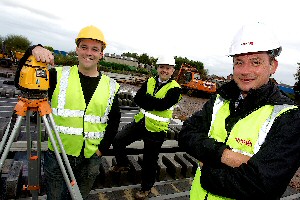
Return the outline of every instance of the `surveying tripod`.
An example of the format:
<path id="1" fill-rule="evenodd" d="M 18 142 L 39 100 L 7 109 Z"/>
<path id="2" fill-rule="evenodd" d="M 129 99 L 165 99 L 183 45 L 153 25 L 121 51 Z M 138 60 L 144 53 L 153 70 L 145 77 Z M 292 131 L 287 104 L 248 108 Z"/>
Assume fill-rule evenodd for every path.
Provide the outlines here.
<path id="1" fill-rule="evenodd" d="M 32 193 L 32 199 L 37 200 L 40 187 L 41 149 L 41 119 L 42 119 L 47 133 L 52 144 L 57 160 L 71 196 L 73 200 L 79 200 L 83 199 L 81 195 L 80 191 L 64 148 L 59 134 L 56 127 L 48 99 L 39 93 L 35 94 L 27 93 L 23 92 L 19 97 L 18 101 L 14 109 L 14 111 L 17 117 L 9 138 L 8 136 L 12 126 L 13 116 L 10 120 L 3 136 L 0 146 L 0 154 L 2 153 L 0 161 L 0 168 L 1 170 L 14 139 L 21 126 L 23 117 L 26 117 L 26 128 L 27 146 L 28 168 L 28 185 L 23 187 Z M 37 146 L 36 151 L 33 149 L 30 131 L 30 112 L 37 112 Z M 42 76 L 39 69 L 35 69 L 37 76 Z M 55 137 L 61 151 L 61 155 L 56 144 Z M 38 83 L 39 81 L 34 80 L 33 82 Z M 38 65 L 36 63 L 30 67 Z M 5 142 L 6 144 L 4 149 Z"/>
<path id="2" fill-rule="evenodd" d="M 13 141 L 20 127 L 22 122 L 22 118 L 26 116 L 26 127 L 27 145 L 28 167 L 28 185 L 23 188 L 31 191 L 32 197 L 34 199 L 38 199 L 38 194 L 40 189 L 39 182 L 40 177 L 41 149 L 41 118 L 42 118 L 47 132 L 54 149 L 55 154 L 67 185 L 72 199 L 82 199 L 82 197 L 77 184 L 73 173 L 58 132 L 56 131 L 55 124 L 52 114 L 50 105 L 49 104 L 47 98 L 41 99 L 28 99 L 20 97 L 19 96 L 19 100 L 14 109 L 18 117 L 17 118 L 14 126 L 8 141 L 7 140 L 11 124 L 12 118 L 10 121 L 6 129 L 2 140 L 0 144 L 0 154 L 3 151 L 0 162 L 0 169 L 1 169 L 6 158 Z M 37 147 L 35 155 L 33 151 L 30 130 L 30 111 L 38 112 L 37 123 Z M 59 153 L 53 134 L 51 130 L 53 130 L 59 145 L 63 159 L 63 161 Z M 69 175 L 69 177 L 66 170 L 64 164 L 66 165 Z M 4 151 L 3 150 L 6 140 L 7 142 Z"/>

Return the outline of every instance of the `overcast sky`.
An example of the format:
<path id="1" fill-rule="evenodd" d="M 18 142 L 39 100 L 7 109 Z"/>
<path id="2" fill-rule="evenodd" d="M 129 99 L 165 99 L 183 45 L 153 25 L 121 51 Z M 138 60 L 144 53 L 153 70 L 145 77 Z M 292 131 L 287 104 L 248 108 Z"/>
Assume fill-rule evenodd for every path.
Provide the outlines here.
<path id="1" fill-rule="evenodd" d="M 253 0 L 249 1 L 237 0 L 146 0 L 83 0 L 79 1 L 49 0 L 0 0 L 0 35 L 4 37 L 10 34 L 26 36 L 34 44 L 41 44 L 47 46 L 51 46 L 55 49 L 65 51 L 76 50 L 74 41 L 80 29 L 89 25 L 95 25 L 103 31 L 108 44 L 105 52 L 119 54 L 129 52 L 141 54 L 146 53 L 150 56 L 156 57 L 167 54 L 177 56 L 186 57 L 191 60 L 204 62 L 204 67 L 212 74 L 226 76 L 232 73 L 232 59 L 226 56 L 231 42 L 236 32 L 243 24 L 251 22 L 262 22 L 269 25 L 275 32 L 283 48 L 282 54 L 278 57 L 279 67 L 274 77 L 279 83 L 294 85 L 295 81 L 294 75 L 297 71 L 300 60 L 300 40 L 299 5 L 298 0 Z"/>

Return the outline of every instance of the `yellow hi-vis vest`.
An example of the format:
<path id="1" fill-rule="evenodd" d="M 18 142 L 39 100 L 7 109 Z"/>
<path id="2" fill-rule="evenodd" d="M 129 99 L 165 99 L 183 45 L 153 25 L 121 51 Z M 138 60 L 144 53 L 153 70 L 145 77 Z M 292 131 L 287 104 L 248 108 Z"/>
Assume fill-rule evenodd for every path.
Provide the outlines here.
<path id="1" fill-rule="evenodd" d="M 162 111 L 145 111 L 144 109 L 140 109 L 140 112 L 136 115 L 134 116 L 135 120 L 135 122 L 139 122 L 141 119 L 145 117 L 145 125 L 147 130 L 153 132 L 160 132 L 162 131 L 167 132 L 168 130 L 168 126 L 171 120 L 173 112 L 173 105 L 172 107 L 166 110 Z M 155 86 L 156 82 L 155 78 L 152 77 L 148 79 L 147 86 L 147 93 L 157 98 L 164 98 L 168 91 L 168 90 L 176 87 L 180 87 L 178 83 L 174 80 L 166 84 L 155 94 L 154 93 Z M 181 97 L 178 99 L 178 103 L 180 101 Z"/>
<path id="2" fill-rule="evenodd" d="M 251 156 L 258 152 L 261 146 L 264 142 L 267 135 L 276 117 L 288 110 L 297 107 L 292 105 L 277 105 L 273 106 L 269 105 L 265 105 L 239 121 L 235 124 L 233 128 L 229 134 L 228 139 L 226 143 L 233 151 L 241 153 L 245 155 Z M 229 106 L 229 101 L 225 100 L 218 95 L 213 108 L 212 120 L 210 130 L 208 136 L 214 139 L 219 142 L 225 142 L 227 136 L 227 132 L 225 128 L 225 119 L 230 115 Z M 193 181 L 190 193 L 190 200 L 204 200 L 207 196 L 207 200 L 211 200 L 230 199 L 221 196 L 215 195 L 206 191 L 206 190 L 202 188 L 200 183 L 201 171 L 200 167 L 198 167 L 195 177 Z"/>
<path id="3" fill-rule="evenodd" d="M 56 67 L 58 81 L 51 100 L 53 117 L 56 125 L 56 129 L 59 133 L 67 155 L 79 156 L 82 148 L 84 144 L 84 157 L 89 158 L 96 152 L 101 141 L 104 136 L 107 124 L 109 114 L 114 97 L 120 87 L 118 83 L 107 76 L 102 74 L 97 87 L 88 105 L 86 105 L 82 90 L 77 66 L 70 67 L 70 66 Z M 53 150 L 53 145 L 48 139 L 48 149 Z M 56 140 L 56 145 L 59 149 L 58 143 Z"/>

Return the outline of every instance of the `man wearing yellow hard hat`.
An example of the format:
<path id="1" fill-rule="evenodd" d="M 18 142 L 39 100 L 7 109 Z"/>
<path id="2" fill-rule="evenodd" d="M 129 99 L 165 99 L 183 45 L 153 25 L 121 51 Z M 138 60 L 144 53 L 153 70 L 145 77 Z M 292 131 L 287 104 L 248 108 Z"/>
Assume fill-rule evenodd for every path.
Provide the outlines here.
<path id="1" fill-rule="evenodd" d="M 178 139 L 179 146 L 192 156 L 199 160 L 199 166 L 193 181 L 190 196 L 190 200 L 251 199 L 279 199 L 284 193 L 291 179 L 299 167 L 300 161 L 300 111 L 293 101 L 283 94 L 277 86 L 269 77 L 275 73 L 279 63 L 276 58 L 280 53 L 282 48 L 271 29 L 263 23 L 254 23 L 243 26 L 234 37 L 229 53 L 233 60 L 233 80 L 225 84 L 218 89 L 218 94 L 210 99 L 204 106 L 201 111 L 196 112 L 188 119 L 184 123 Z"/>
<path id="2" fill-rule="evenodd" d="M 103 56 L 103 51 L 107 45 L 103 34 L 101 30 L 94 26 L 87 26 L 81 30 L 75 40 L 76 44 L 76 51 L 78 58 L 78 65 L 72 66 L 57 67 L 49 70 L 50 87 L 48 91 L 48 95 L 51 102 L 52 112 L 56 127 L 59 133 L 80 190 L 83 199 L 86 199 L 90 191 L 99 172 L 100 158 L 107 152 L 118 129 L 121 115 L 118 103 L 118 93 L 120 86 L 116 81 L 101 73 L 97 69 L 97 65 L 99 61 Z M 46 179 L 47 199 L 63 200 L 70 199 L 70 196 L 54 152 L 53 144 L 48 140 L 48 150 L 45 155 L 44 162 L 44 170 Z M 54 58 L 51 52 L 39 45 L 29 48 L 20 62 L 19 68 L 23 65 L 28 57 L 32 54 L 39 61 L 54 64 Z M 15 80 L 19 79 L 17 71 Z"/>

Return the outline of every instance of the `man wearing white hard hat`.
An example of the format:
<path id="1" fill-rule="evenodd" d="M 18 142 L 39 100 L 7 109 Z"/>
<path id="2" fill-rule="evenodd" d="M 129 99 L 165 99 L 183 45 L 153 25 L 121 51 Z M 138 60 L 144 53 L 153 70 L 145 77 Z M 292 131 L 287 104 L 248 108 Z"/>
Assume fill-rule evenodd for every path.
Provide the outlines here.
<path id="1" fill-rule="evenodd" d="M 143 161 L 142 166 L 142 177 L 141 190 L 135 194 L 135 199 L 145 199 L 150 193 L 150 191 L 155 182 L 157 164 L 159 152 L 166 136 L 173 113 L 173 107 L 181 100 L 181 90 L 179 85 L 176 81 L 171 79 L 171 77 L 174 71 L 175 63 L 174 57 L 160 57 L 158 60 L 158 76 L 149 78 L 141 87 L 137 92 L 134 98 L 135 103 L 140 107 L 140 112 L 134 117 L 134 121 L 127 125 L 117 134 L 113 143 L 117 165 L 112 167 L 111 171 L 118 173 L 122 171 L 128 171 L 130 167 L 126 152 L 126 146 L 137 140 L 143 140 L 144 142 Z"/>
<path id="2" fill-rule="evenodd" d="M 270 80 L 270 76 L 275 73 L 278 66 L 276 58 L 280 53 L 282 48 L 271 30 L 261 22 L 243 26 L 234 38 L 228 54 L 233 58 L 233 80 L 219 88 L 217 95 L 213 96 L 204 106 L 202 110 L 195 113 L 184 123 L 178 139 L 179 145 L 200 162 L 193 181 L 190 196 L 191 200 L 218 199 L 279 199 L 285 191 L 291 179 L 300 165 L 300 113 L 299 109 L 292 100 L 282 94 L 276 85 Z"/>

